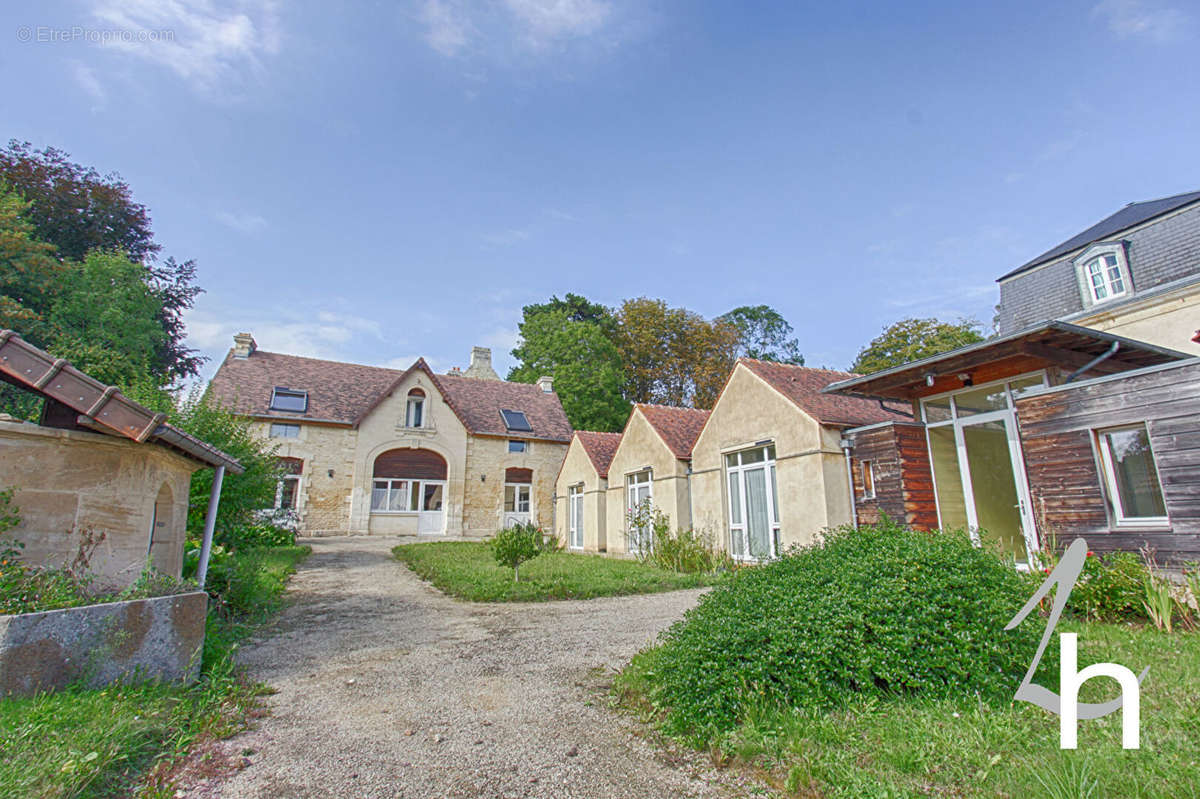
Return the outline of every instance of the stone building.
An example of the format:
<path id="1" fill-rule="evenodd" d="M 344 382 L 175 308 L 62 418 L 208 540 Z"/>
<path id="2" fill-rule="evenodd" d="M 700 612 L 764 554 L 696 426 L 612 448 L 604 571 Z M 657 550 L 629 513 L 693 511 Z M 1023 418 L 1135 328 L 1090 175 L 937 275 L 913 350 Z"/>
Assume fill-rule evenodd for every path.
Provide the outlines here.
<path id="1" fill-rule="evenodd" d="M 568 549 L 590 552 L 603 552 L 607 550 L 607 497 L 609 468 L 622 437 L 619 433 L 576 431 L 569 447 L 556 481 L 555 496 L 556 535 Z"/>
<path id="2" fill-rule="evenodd" d="M 39 422 L 22 421 L 7 415 L 0 417 L 0 490 L 12 490 L 21 522 L 3 538 L 23 543 L 22 559 L 35 565 L 59 567 L 72 562 L 90 537 L 99 541 L 87 566 L 102 584 L 122 587 L 134 581 L 148 562 L 159 571 L 178 578 L 182 570 L 191 475 L 200 468 L 219 467 L 238 474 L 243 470 L 234 458 L 168 424 L 165 415 L 152 412 L 66 363 L 24 341 L 11 331 L 0 331 L 0 380 L 41 399 L 42 409 Z"/>
<path id="3" fill-rule="evenodd" d="M 573 433 L 549 377 L 532 384 L 505 382 L 492 370 L 490 349 L 475 347 L 467 370 L 436 375 L 422 358 L 405 371 L 260 351 L 249 333 L 235 335 L 235 344 L 213 378 L 209 396 L 252 421 L 255 431 L 278 446 L 277 453 L 291 471 L 277 490 L 276 510 L 293 514 L 298 530 L 306 535 L 367 534 L 487 537 L 508 524 L 525 520 L 552 529 L 554 481 Z"/>

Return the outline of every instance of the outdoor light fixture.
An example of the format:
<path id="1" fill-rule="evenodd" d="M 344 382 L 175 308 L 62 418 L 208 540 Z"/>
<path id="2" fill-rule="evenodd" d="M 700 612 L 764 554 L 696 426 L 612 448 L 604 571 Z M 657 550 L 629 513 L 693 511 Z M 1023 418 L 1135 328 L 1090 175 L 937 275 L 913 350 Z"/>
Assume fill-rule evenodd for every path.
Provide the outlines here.
<path id="1" fill-rule="evenodd" d="M 935 379 L 934 375 L 931 373 L 925 374 L 925 382 L 928 387 L 932 387 L 934 385 Z"/>
<path id="2" fill-rule="evenodd" d="M 958 376 L 964 386 L 968 387 L 973 386 L 973 379 L 971 375 L 967 373 L 962 373 L 958 375 Z"/>
<path id="3" fill-rule="evenodd" d="M 480 478 L 481 483 L 486 482 L 486 474 L 482 474 L 481 473 Z"/>
<path id="4" fill-rule="evenodd" d="M 333 478 L 335 473 L 333 469 L 329 469 L 327 473 L 329 478 Z"/>

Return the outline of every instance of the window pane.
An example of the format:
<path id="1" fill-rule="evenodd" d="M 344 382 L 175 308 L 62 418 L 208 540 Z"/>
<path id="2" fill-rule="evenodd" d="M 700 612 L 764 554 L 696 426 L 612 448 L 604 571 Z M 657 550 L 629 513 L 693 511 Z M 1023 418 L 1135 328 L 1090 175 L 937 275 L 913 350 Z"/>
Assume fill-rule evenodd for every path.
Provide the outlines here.
<path id="1" fill-rule="evenodd" d="M 408 481 L 392 481 L 392 486 L 389 497 L 389 510 L 396 511 L 404 511 L 409 509 L 408 504 Z"/>
<path id="2" fill-rule="evenodd" d="M 408 510 L 419 510 L 421 507 L 421 501 L 420 482 L 412 481 L 411 486 L 410 495 L 411 499 L 407 506 Z"/>
<path id="3" fill-rule="evenodd" d="M 388 481 L 375 481 L 372 491 L 371 504 L 371 510 L 386 510 L 388 505 Z"/>
<path id="4" fill-rule="evenodd" d="M 875 493 L 873 475 L 873 467 L 871 461 L 861 461 L 861 476 L 863 487 L 863 496 L 866 498 L 874 497 Z"/>
<path id="5" fill-rule="evenodd" d="M 517 440 L 510 440 L 508 443 L 508 451 L 512 453 L 521 453 L 526 451 L 526 442 Z"/>
<path id="6" fill-rule="evenodd" d="M 738 466 L 738 456 L 737 452 L 732 454 L 726 455 L 726 465 L 730 468 L 734 468 Z"/>
<path id="7" fill-rule="evenodd" d="M 297 498 L 298 480 L 295 478 L 284 478 L 282 482 L 280 505 L 281 509 L 295 509 L 297 504 Z"/>
<path id="8" fill-rule="evenodd" d="M 443 487 L 441 484 L 427 483 L 424 486 L 424 503 L 421 510 L 430 511 L 438 511 L 442 509 L 442 501 Z"/>
<path id="9" fill-rule="evenodd" d="M 518 487 L 517 495 L 518 501 L 517 508 L 518 512 L 526 513 L 529 512 L 530 502 L 530 488 L 527 486 Z"/>
<path id="10" fill-rule="evenodd" d="M 1007 399 L 1004 387 L 1000 386 L 954 394 L 955 407 L 959 418 L 966 416 L 1007 408 Z"/>
<path id="11" fill-rule="evenodd" d="M 776 450 L 774 445 L 766 447 L 766 456 L 767 460 L 772 461 L 776 460 Z"/>
<path id="12" fill-rule="evenodd" d="M 755 449 L 751 450 L 748 450 L 741 453 L 743 464 L 758 463 L 764 461 L 764 451 L 761 449 Z"/>
<path id="13" fill-rule="evenodd" d="M 952 415 L 949 397 L 931 400 L 923 400 L 923 404 L 925 411 L 926 422 L 933 422 L 948 421 L 952 419 Z"/>
<path id="14" fill-rule="evenodd" d="M 773 463 L 769 468 L 770 474 L 771 487 L 773 507 L 773 515 L 772 522 L 778 526 L 780 517 L 779 508 L 779 497 L 777 489 L 776 467 Z"/>
<path id="15" fill-rule="evenodd" d="M 766 494 L 766 479 L 765 470 L 760 468 L 745 472 L 746 494 L 747 533 L 750 555 L 757 559 L 769 558 L 772 553 Z"/>
<path id="16" fill-rule="evenodd" d="M 941 519 L 941 526 L 946 529 L 965 529 L 967 525 L 964 496 L 957 449 L 953 426 L 928 428 L 931 460 L 933 468 L 935 488 Z"/>
<path id="17" fill-rule="evenodd" d="M 407 426 L 412 427 L 421 427 L 423 419 L 423 400 L 414 398 L 408 399 L 408 413 Z"/>
<path id="18" fill-rule="evenodd" d="M 1143 518 L 1162 518 L 1167 516 L 1160 485 L 1146 429 L 1143 427 L 1110 432 L 1103 434 L 1113 466 L 1115 480 L 1122 514 L 1126 519 Z"/>
<path id="19" fill-rule="evenodd" d="M 273 392 L 271 409 L 293 412 L 305 412 L 307 404 L 307 392 L 284 390 L 286 389 L 277 389 Z"/>
<path id="20" fill-rule="evenodd" d="M 739 475 L 735 473 L 728 474 L 729 490 L 730 516 L 732 525 L 740 525 L 742 521 L 741 510 L 740 483 Z"/>
<path id="21" fill-rule="evenodd" d="M 1030 388 L 1038 388 L 1044 386 L 1044 377 L 1040 375 L 1009 381 L 1010 390 L 1016 395 L 1020 395 Z"/>
<path id="22" fill-rule="evenodd" d="M 516 488 L 510 485 L 505 487 L 504 492 L 504 512 L 516 512 Z"/>

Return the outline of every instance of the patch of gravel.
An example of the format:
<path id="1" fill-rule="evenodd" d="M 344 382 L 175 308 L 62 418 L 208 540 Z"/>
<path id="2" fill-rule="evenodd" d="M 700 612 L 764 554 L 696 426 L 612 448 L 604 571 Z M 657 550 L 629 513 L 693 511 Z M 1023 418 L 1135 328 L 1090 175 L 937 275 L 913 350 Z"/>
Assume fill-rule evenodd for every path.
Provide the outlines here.
<path id="1" fill-rule="evenodd" d="M 291 604 L 261 638 L 244 646 L 240 658 L 252 676 L 277 690 L 267 701 L 271 714 L 255 729 L 218 744 L 211 755 L 240 765 L 234 774 L 204 779 L 180 795 L 195 797 L 719 797 L 741 795 L 756 789 L 735 772 L 715 769 L 703 755 L 656 747 L 636 721 L 609 708 L 606 692 L 613 672 L 694 604 L 703 589 L 648 595 L 530 604 L 477 604 L 452 600 L 426 584 L 390 556 L 394 540 L 376 537 L 313 538 L 313 554 L 302 564 L 290 587 Z"/>

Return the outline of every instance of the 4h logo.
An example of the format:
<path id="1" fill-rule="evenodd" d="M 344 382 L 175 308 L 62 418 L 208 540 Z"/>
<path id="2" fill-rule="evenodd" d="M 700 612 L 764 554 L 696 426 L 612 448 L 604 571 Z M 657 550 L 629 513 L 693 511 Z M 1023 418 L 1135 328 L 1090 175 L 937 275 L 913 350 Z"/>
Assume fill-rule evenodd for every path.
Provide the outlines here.
<path id="1" fill-rule="evenodd" d="M 1139 749 L 1139 724 L 1140 684 L 1148 674 L 1148 667 L 1137 677 L 1129 668 L 1113 663 L 1096 663 L 1077 672 L 1077 633 L 1060 633 L 1060 673 L 1061 697 L 1043 686 L 1031 681 L 1083 567 L 1087 553 L 1085 540 L 1077 537 L 1067 549 L 1058 564 L 1026 604 L 1004 628 L 1010 631 L 1028 616 L 1053 587 L 1057 586 L 1047 626 L 1032 663 L 1015 695 L 1015 699 L 1028 702 L 1060 716 L 1060 749 L 1076 749 L 1078 720 L 1099 718 L 1122 709 L 1122 746 L 1126 749 Z M 1089 679 L 1099 676 L 1111 677 L 1118 682 L 1122 694 L 1116 699 L 1101 703 L 1078 703 L 1079 687 Z"/>

